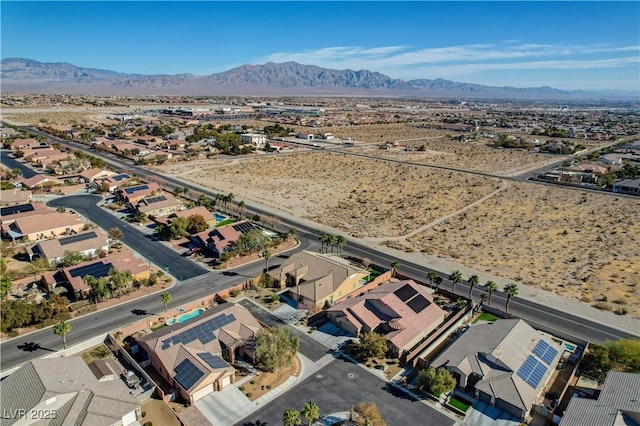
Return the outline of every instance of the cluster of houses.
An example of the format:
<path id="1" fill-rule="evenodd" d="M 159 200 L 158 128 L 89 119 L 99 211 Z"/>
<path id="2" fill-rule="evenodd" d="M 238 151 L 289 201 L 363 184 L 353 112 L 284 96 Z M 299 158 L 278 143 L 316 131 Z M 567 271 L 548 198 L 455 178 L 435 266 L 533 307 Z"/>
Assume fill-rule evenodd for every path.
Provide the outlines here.
<path id="1" fill-rule="evenodd" d="M 74 300 L 88 298 L 90 289 L 83 279 L 87 274 L 97 278 L 107 277 L 112 269 L 131 271 L 134 281 L 150 277 L 150 267 L 146 261 L 137 257 L 125 247 L 119 252 L 109 253 L 110 242 L 105 233 L 97 228 L 92 228 L 75 213 L 54 211 L 40 203 L 36 202 L 0 208 L 0 228 L 3 237 L 15 242 L 20 241 L 24 242 L 24 251 L 31 261 L 41 257 L 53 268 L 59 265 L 68 253 L 77 253 L 88 260 L 75 265 L 46 272 L 40 276 L 40 281 L 46 291 L 51 292 L 63 291 Z"/>
<path id="2" fill-rule="evenodd" d="M 618 149 L 617 152 L 605 154 L 601 156 L 596 160 L 584 160 L 574 164 L 557 168 L 538 176 L 538 179 L 555 182 L 562 182 L 576 184 L 586 186 L 603 186 L 607 184 L 606 177 L 614 173 L 620 172 L 626 164 L 638 168 L 640 167 L 640 146 L 636 143 Z M 612 185 L 613 192 L 634 195 L 640 195 L 640 178 L 636 177 L 632 178 L 615 180 Z"/>

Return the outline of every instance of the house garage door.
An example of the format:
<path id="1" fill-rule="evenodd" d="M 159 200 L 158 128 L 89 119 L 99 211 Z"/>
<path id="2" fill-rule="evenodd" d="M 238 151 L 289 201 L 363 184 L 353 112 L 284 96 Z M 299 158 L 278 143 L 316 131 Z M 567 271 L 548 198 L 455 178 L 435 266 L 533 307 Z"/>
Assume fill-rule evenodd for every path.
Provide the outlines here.
<path id="1" fill-rule="evenodd" d="M 229 375 L 221 380 L 221 388 L 225 388 L 226 386 L 231 384 L 231 375 Z"/>
<path id="2" fill-rule="evenodd" d="M 193 398 L 194 402 L 212 392 L 213 392 L 214 388 L 213 389 L 213 384 L 209 384 L 203 388 L 195 392 L 194 391 Z"/>

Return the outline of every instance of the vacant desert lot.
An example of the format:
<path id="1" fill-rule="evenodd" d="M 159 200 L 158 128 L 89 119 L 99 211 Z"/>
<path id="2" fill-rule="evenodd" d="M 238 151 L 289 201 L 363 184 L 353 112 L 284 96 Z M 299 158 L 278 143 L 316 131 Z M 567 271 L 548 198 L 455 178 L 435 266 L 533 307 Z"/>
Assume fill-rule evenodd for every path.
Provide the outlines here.
<path id="1" fill-rule="evenodd" d="M 239 199 L 253 200 L 344 231 L 354 236 L 385 237 L 402 235 L 442 216 L 453 212 L 487 195 L 501 186 L 500 180 L 443 171 L 386 163 L 381 161 L 338 154 L 320 153 L 312 153 L 276 156 L 260 159 L 237 160 L 232 166 L 228 162 L 202 161 L 159 167 L 162 171 L 211 187 L 225 193 L 232 192 Z"/>
<path id="2" fill-rule="evenodd" d="M 386 158 L 422 164 L 430 164 L 481 172 L 505 175 L 512 175 L 525 172 L 530 169 L 539 167 L 562 160 L 569 157 L 546 155 L 511 149 L 498 149 L 487 146 L 487 142 L 481 141 L 460 142 L 441 138 L 419 141 L 405 142 L 386 150 L 374 146 L 354 148 L 355 152 Z M 405 147 L 420 148 L 424 144 L 425 151 L 405 151 Z"/>
<path id="3" fill-rule="evenodd" d="M 515 183 L 490 199 L 458 216 L 407 239 L 410 247 L 418 251 L 454 259 L 465 265 L 546 289 L 570 297 L 593 303 L 607 299 L 600 307 L 615 309 L 625 308 L 635 316 L 640 317 L 640 307 L 637 302 L 640 297 L 640 222 L 636 219 L 640 208 L 640 200 L 584 192 L 524 183 Z"/>

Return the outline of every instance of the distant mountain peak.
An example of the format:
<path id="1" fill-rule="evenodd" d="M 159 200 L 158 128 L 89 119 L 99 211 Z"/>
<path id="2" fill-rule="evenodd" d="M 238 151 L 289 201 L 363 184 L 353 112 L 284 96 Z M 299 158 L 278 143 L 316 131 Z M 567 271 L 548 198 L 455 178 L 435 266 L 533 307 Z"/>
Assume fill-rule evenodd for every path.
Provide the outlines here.
<path id="1" fill-rule="evenodd" d="M 107 70 L 80 67 L 64 62 L 46 63 L 24 58 L 6 58 L 1 61 L 2 92 L 71 93 L 112 94 L 203 95 L 336 95 L 444 97 L 527 98 L 546 98 L 601 97 L 603 92 L 575 91 L 564 91 L 546 86 L 535 88 L 497 87 L 451 81 L 444 79 L 416 79 L 407 81 L 392 78 L 381 73 L 364 69 L 358 70 L 347 69 L 343 70 L 324 68 L 314 65 L 306 65 L 291 61 L 281 63 L 269 62 L 262 64 L 245 64 L 223 72 L 202 76 L 189 74 L 161 75 L 128 74 Z"/>

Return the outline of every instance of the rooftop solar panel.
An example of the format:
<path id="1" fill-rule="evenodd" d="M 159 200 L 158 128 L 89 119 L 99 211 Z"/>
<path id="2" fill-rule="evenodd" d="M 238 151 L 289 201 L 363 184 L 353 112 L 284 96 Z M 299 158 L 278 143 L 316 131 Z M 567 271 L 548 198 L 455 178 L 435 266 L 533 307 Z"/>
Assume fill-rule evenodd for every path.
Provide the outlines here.
<path id="1" fill-rule="evenodd" d="M 518 369 L 517 375 L 520 377 L 533 388 L 537 388 L 537 387 L 547 371 L 547 367 L 539 361 L 534 357 L 530 355 L 527 358 L 519 370 Z"/>
<path id="2" fill-rule="evenodd" d="M 90 239 L 97 238 L 97 234 L 93 231 L 85 233 L 69 236 L 70 237 L 65 237 L 58 239 L 60 245 L 64 246 L 65 245 L 71 244 L 83 241 Z"/>
<path id="3" fill-rule="evenodd" d="M 135 192 L 144 190 L 149 189 L 148 185 L 137 185 L 139 186 L 129 187 L 124 189 L 124 190 L 127 194 L 131 194 Z"/>
<path id="4" fill-rule="evenodd" d="M 146 199 L 147 204 L 152 204 L 158 202 L 165 201 L 167 197 L 163 196 L 157 196 L 155 197 L 151 197 Z"/>
<path id="5" fill-rule="evenodd" d="M 428 306 L 429 306 L 430 302 L 420 294 L 419 294 L 413 298 L 406 303 L 415 313 L 419 313 L 423 310 Z"/>
<path id="6" fill-rule="evenodd" d="M 548 365 L 552 363 L 558 352 L 557 350 L 551 346 L 546 342 L 541 339 L 534 348 L 532 352 L 540 358 L 544 362 Z"/>
<path id="7" fill-rule="evenodd" d="M 197 339 L 203 344 L 206 344 L 216 339 L 214 331 L 235 321 L 235 317 L 232 315 L 222 314 L 224 315 L 216 316 L 193 327 L 187 328 L 175 335 L 166 339 L 162 343 L 162 349 L 168 349 L 171 345 L 175 345 L 181 343 L 185 345 Z"/>
<path id="8" fill-rule="evenodd" d="M 258 229 L 250 222 L 243 222 L 239 223 L 236 223 L 231 225 L 233 229 L 239 232 L 245 233 L 248 232 L 253 229 Z"/>
<path id="9" fill-rule="evenodd" d="M 118 174 L 120 175 L 113 176 L 112 179 L 119 182 L 120 181 L 124 179 L 126 179 L 130 178 L 130 176 L 126 174 Z"/>
<path id="10" fill-rule="evenodd" d="M 96 262 L 89 265 L 84 266 L 73 269 L 72 268 L 69 272 L 72 277 L 83 277 L 87 275 L 90 275 L 96 278 L 100 278 L 108 276 L 110 271 L 113 267 L 111 263 L 105 264 L 101 262 Z"/>
<path id="11" fill-rule="evenodd" d="M 211 368 L 215 369 L 226 368 L 230 366 L 227 362 L 220 357 L 216 355 L 209 353 L 201 353 L 197 355 L 206 362 Z"/>
<path id="12" fill-rule="evenodd" d="M 32 204 L 21 204 L 23 205 L 19 205 L 13 206 L 0 208 L 0 216 L 7 216 L 20 213 L 33 211 L 35 210 Z"/>
<path id="13" fill-rule="evenodd" d="M 395 291 L 394 290 L 394 294 L 404 302 L 405 302 L 418 293 L 411 285 L 407 284 L 406 284 Z"/>
<path id="14" fill-rule="evenodd" d="M 174 370 L 176 373 L 175 380 L 182 385 L 183 388 L 187 390 L 191 388 L 204 374 L 201 370 L 196 367 L 189 359 L 184 359 Z"/>

